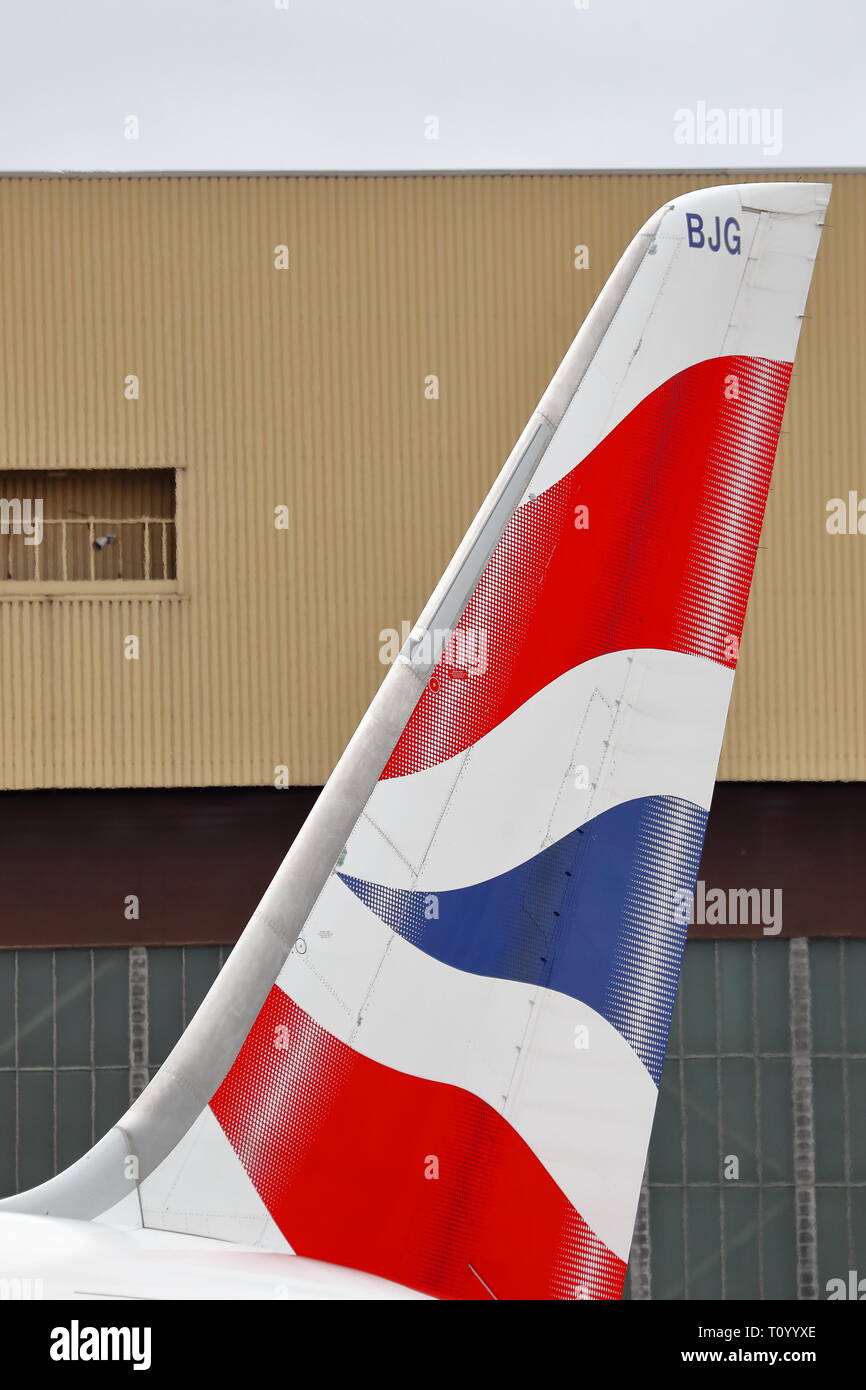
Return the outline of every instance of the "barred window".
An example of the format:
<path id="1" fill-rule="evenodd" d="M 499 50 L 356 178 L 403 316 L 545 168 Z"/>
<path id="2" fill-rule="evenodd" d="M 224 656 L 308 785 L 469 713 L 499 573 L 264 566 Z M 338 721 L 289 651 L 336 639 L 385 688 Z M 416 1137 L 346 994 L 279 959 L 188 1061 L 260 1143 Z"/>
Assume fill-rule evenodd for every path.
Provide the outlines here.
<path id="1" fill-rule="evenodd" d="M 0 581 L 158 581 L 176 579 L 176 486 L 175 469 L 152 469 L 9 471 L 0 474 Z"/>

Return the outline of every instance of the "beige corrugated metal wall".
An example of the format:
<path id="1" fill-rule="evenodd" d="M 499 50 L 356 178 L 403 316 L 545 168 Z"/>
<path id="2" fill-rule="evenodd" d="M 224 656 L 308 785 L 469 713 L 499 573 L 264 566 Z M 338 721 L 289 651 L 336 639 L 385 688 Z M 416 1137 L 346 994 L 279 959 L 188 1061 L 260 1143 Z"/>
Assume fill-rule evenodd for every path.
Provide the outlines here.
<path id="1" fill-rule="evenodd" d="M 0 346 L 1 470 L 167 468 L 177 469 L 178 582 L 45 587 L 0 583 L 0 786 L 264 785 L 286 764 L 293 784 L 323 782 L 382 675 L 379 631 L 413 620 L 606 277 L 635 230 L 664 199 L 717 176 L 624 176 L 1 179 L 3 337 Z M 862 252 L 866 175 L 837 175 L 770 502 L 721 772 L 726 779 L 866 778 L 864 537 L 826 535 L 826 500 L 862 486 L 866 424 L 860 375 L 866 337 Z M 575 245 L 589 246 L 590 270 L 574 269 Z M 289 507 L 289 531 L 274 529 L 274 507 Z M 289 270 L 274 269 L 274 247 L 289 247 Z M 439 400 L 425 400 L 425 377 L 439 376 Z M 125 659 L 124 638 L 139 637 L 139 660 Z M 140 399 L 123 395 L 128 376 L 139 377 Z"/>

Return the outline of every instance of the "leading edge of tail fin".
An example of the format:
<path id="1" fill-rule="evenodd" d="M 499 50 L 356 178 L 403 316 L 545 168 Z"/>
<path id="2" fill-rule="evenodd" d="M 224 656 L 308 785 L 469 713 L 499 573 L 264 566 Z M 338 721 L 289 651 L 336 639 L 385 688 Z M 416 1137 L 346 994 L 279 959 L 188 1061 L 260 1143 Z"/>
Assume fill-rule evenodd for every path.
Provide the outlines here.
<path id="1" fill-rule="evenodd" d="M 125 1220 L 267 1246 L 362 1269 L 441 1297 L 619 1297 L 622 1286 L 679 968 L 786 392 L 830 186 L 778 183 L 705 189 L 671 201 L 650 219 L 621 259 L 206 1001 L 154 1080 L 113 1131 L 71 1170 L 3 1205 L 50 1214 Z"/>

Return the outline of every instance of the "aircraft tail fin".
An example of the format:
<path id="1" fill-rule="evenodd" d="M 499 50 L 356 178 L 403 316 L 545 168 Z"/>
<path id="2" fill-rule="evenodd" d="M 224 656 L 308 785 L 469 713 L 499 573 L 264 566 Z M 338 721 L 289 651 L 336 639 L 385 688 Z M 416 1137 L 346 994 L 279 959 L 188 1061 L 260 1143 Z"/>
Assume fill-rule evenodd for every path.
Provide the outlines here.
<path id="1" fill-rule="evenodd" d="M 70 1171 L 6 1206 L 113 1220 L 129 1210 L 145 1225 L 220 1236 L 362 1269 L 437 1296 L 465 1298 L 618 1298 L 622 1287 L 686 930 L 787 387 L 829 194 L 828 185 L 775 183 L 718 187 L 672 200 L 650 219 L 620 261 L 208 998 L 154 1081 L 103 1143 Z"/>

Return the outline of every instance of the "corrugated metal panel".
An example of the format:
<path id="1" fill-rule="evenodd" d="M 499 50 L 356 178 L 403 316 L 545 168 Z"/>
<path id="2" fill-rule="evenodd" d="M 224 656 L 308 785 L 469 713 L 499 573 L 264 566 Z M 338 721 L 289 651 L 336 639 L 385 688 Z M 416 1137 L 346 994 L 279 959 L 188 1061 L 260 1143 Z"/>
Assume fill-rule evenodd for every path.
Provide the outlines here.
<path id="1" fill-rule="evenodd" d="M 178 592 L 10 594 L 0 604 L 0 658 L 3 662 L 0 786 L 265 785 L 283 763 L 296 785 L 323 782 L 382 675 L 378 633 L 414 618 L 613 264 L 636 228 L 666 198 L 716 176 L 623 176 L 3 179 L 0 186 L 4 249 L 0 271 L 5 330 L 0 345 L 0 470 L 164 468 L 178 469 Z M 722 769 L 725 778 L 866 778 L 862 538 L 825 534 L 825 501 L 858 485 L 866 428 L 858 373 L 864 342 L 860 232 L 866 211 L 866 176 L 841 175 L 818 271 L 770 507 Z M 290 531 L 275 531 L 272 511 L 282 503 L 291 509 Z M 572 252 L 578 243 L 589 246 L 590 270 L 575 271 Z M 274 247 L 289 246 L 290 269 L 274 270 Z M 125 660 L 123 640 L 140 637 L 140 660 Z M 440 399 L 425 400 L 424 380 L 439 376 Z M 124 399 L 124 381 L 139 377 L 140 399 Z"/>

